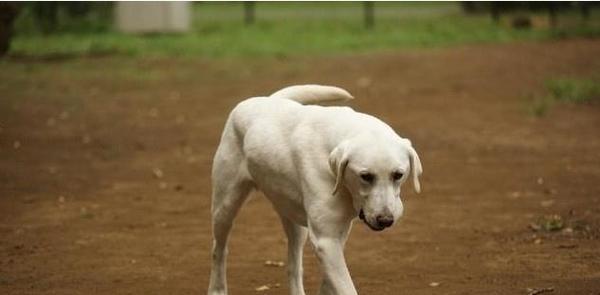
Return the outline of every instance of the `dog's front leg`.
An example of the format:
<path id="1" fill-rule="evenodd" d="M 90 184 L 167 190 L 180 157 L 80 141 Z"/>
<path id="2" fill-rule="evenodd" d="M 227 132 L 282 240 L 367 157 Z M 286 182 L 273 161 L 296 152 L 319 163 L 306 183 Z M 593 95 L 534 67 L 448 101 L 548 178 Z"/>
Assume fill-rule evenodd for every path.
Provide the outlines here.
<path id="1" fill-rule="evenodd" d="M 322 269 L 322 272 L 324 276 L 320 291 L 320 295 L 356 295 L 357 293 L 348 271 L 343 252 L 344 244 L 350 226 L 348 222 L 345 229 L 335 230 L 333 235 L 328 234 L 327 231 L 315 230 L 312 226 L 309 230 L 309 235 Z"/>

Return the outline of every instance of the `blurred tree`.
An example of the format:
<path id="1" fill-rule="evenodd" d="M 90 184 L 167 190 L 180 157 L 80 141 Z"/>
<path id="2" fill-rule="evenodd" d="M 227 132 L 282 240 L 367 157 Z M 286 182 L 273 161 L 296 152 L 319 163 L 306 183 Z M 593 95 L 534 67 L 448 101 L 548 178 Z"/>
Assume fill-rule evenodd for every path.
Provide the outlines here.
<path id="1" fill-rule="evenodd" d="M 16 18 L 18 14 L 19 10 L 17 3 L 11 2 L 0 2 L 0 57 L 6 54 L 10 48 L 10 43 L 13 31 L 13 23 Z"/>
<path id="2" fill-rule="evenodd" d="M 245 1 L 244 4 L 244 17 L 245 23 L 246 25 L 250 25 L 254 23 L 255 19 L 255 2 L 253 1 Z"/>
<path id="3" fill-rule="evenodd" d="M 366 1 L 365 3 L 364 1 L 364 15 L 365 27 L 369 29 L 373 27 L 374 25 L 374 2 L 370 1 Z"/>
<path id="4" fill-rule="evenodd" d="M 474 13 L 489 12 L 494 22 L 499 22 L 501 14 L 514 11 L 525 11 L 529 12 L 542 11 L 547 11 L 549 16 L 549 22 L 554 28 L 558 23 L 558 13 L 570 9 L 579 8 L 582 16 L 586 20 L 589 18 L 591 5 L 592 6 L 598 5 L 598 2 L 585 2 L 545 1 L 504 1 L 482 2 L 476 2 L 464 1 L 460 3 L 464 12 L 470 14 Z M 516 23 L 523 24 L 522 20 L 526 16 L 519 16 L 520 20 Z"/>
<path id="5" fill-rule="evenodd" d="M 36 23 L 39 29 L 44 33 L 49 33 L 53 31 L 57 28 L 58 22 L 58 18 L 59 2 L 49 1 L 45 2 L 32 2 L 27 4 L 30 5 L 35 18 Z"/>
<path id="6" fill-rule="evenodd" d="M 83 30 L 87 29 L 98 30 L 98 28 L 106 28 L 111 20 L 113 3 L 109 2 L 88 2 L 74 1 L 70 2 L 56 1 L 43 1 L 39 2 L 27 2 L 23 4 L 23 9 L 27 9 L 30 13 L 36 26 L 38 31 L 47 34 L 65 30 L 72 30 L 79 26 Z"/>
<path id="7" fill-rule="evenodd" d="M 583 18 L 586 22 L 589 18 L 590 12 L 590 4 L 587 2 L 579 2 L 580 11 Z"/>

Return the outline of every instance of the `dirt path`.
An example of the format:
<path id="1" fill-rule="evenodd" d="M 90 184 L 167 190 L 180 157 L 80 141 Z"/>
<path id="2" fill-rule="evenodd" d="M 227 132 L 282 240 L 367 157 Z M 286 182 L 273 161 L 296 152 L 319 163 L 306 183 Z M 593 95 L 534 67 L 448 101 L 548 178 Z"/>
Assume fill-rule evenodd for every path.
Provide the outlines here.
<path id="1" fill-rule="evenodd" d="M 543 82 L 552 77 L 597 75 L 600 65 L 600 41 L 580 40 L 538 44 L 497 45 L 317 58 L 235 61 L 129 59 L 122 56 L 48 63 L 5 61 L 0 68 L 0 294 L 204 294 L 208 279 L 210 239 L 209 219 L 211 159 L 228 111 L 243 97 L 270 93 L 284 85 L 312 82 L 337 85 L 349 89 L 357 98 L 354 108 L 380 117 L 415 143 L 424 163 L 423 194 L 418 196 L 406 188 L 405 217 L 401 224 L 378 234 L 356 222 L 345 253 L 355 282 L 361 294 L 527 294 L 527 288 L 554 287 L 554 294 L 600 294 L 600 106 L 555 104 L 543 118 L 534 117 L 526 110 L 532 105 L 528 97 L 543 94 Z M 279 222 L 269 204 L 258 193 L 244 208 L 236 223 L 230 246 L 229 277 L 230 294 L 260 294 L 253 289 L 270 283 L 274 288 L 262 294 L 287 294 L 284 268 L 263 266 L 264 260 L 285 260 L 286 242 Z M 568 229 L 550 233 L 533 231 L 527 226 L 546 214 L 560 214 Z M 316 294 L 320 272 L 311 248 L 306 246 L 305 275 L 307 293 Z"/>

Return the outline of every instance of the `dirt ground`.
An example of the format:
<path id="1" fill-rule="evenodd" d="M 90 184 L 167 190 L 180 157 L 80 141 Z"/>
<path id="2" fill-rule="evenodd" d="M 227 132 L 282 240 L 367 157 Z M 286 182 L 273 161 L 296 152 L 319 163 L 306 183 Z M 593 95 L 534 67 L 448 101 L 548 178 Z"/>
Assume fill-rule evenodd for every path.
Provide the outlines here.
<path id="1" fill-rule="evenodd" d="M 378 116 L 414 143 L 424 163 L 423 194 L 405 188 L 405 215 L 401 223 L 383 232 L 372 232 L 362 223 L 356 221 L 345 253 L 354 282 L 361 294 L 528 294 L 527 288 L 554 288 L 553 294 L 600 294 L 600 104 L 554 104 L 542 118 L 532 115 L 532 97 L 544 95 L 544 80 L 559 77 L 588 77 L 600 70 L 600 40 L 573 40 L 556 42 L 474 46 L 325 57 L 229 60 L 104 57 L 61 60 L 7 60 L 0 67 L 0 294 L 204 294 L 208 285 L 210 246 L 210 170 L 212 157 L 229 110 L 243 98 L 271 93 L 284 85 L 306 83 L 334 84 L 349 89 L 357 98 L 351 105 L 358 110 Z M 286 261 L 286 241 L 279 221 L 268 202 L 258 193 L 251 198 L 236 221 L 230 245 L 228 281 L 231 294 L 287 294 L 285 268 L 264 266 L 265 260 Z M 305 283 L 308 294 L 316 294 L 320 276 L 317 261 L 308 244 L 305 253 Z M 549 214 L 560 214 L 565 228 L 554 232 L 535 231 L 529 226 Z M 270 291 L 254 291 L 262 285 L 270 285 Z"/>

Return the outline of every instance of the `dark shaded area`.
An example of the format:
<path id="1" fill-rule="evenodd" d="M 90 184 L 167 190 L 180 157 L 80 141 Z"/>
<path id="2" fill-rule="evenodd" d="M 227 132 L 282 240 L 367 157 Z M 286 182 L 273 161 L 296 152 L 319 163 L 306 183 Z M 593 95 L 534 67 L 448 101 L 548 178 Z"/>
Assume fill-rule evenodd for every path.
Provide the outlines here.
<path id="1" fill-rule="evenodd" d="M 19 11 L 19 8 L 17 4 L 13 2 L 0 2 L 0 57 L 7 53 L 10 47 L 10 43 L 13 33 L 13 23 L 17 16 Z"/>
<path id="2" fill-rule="evenodd" d="M 559 14 L 571 11 L 579 11 L 584 19 L 588 20 L 591 9 L 599 6 L 598 2 L 576 2 L 554 1 L 503 1 L 481 2 L 464 1 L 460 3 L 465 13 L 478 13 L 489 12 L 492 18 L 495 22 L 499 22 L 501 14 L 504 14 L 517 11 L 526 12 L 535 12 L 546 11 L 549 15 L 551 27 L 555 27 L 557 23 Z M 530 27 L 531 25 L 525 16 L 520 16 L 513 22 L 515 27 L 520 28 Z"/>

